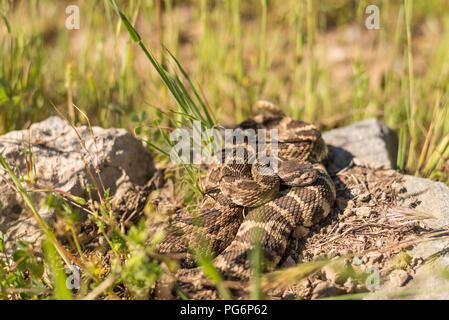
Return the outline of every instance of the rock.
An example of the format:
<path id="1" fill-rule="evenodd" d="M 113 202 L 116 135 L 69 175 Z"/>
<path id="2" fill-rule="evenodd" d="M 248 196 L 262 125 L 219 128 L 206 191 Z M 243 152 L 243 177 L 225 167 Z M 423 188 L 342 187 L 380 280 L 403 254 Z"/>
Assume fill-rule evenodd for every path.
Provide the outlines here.
<path id="1" fill-rule="evenodd" d="M 347 289 L 349 293 L 353 291 L 356 287 L 356 283 L 353 278 L 349 277 L 348 277 L 343 286 Z"/>
<path id="2" fill-rule="evenodd" d="M 356 213 L 358 216 L 365 217 L 365 218 L 370 216 L 372 209 L 369 207 L 360 207 L 356 209 Z"/>
<path id="3" fill-rule="evenodd" d="M 375 298 L 383 299 L 388 298 L 425 299 L 449 299 L 449 282 L 447 277 L 444 272 L 449 266 L 449 239 L 441 239 L 436 238 L 434 241 L 423 242 L 419 243 L 405 253 L 401 252 L 402 255 L 407 255 L 405 264 L 400 264 L 402 268 L 416 268 L 413 278 L 402 284 L 398 285 L 405 277 L 406 270 L 398 270 L 383 283 L 379 291 L 387 293 L 379 297 L 369 296 L 368 299 Z M 405 199 L 413 197 L 418 200 L 416 210 L 423 212 L 431 218 L 421 221 L 424 225 L 435 230 L 444 230 L 448 228 L 449 224 L 449 187 L 442 183 L 432 181 L 427 179 L 406 175 L 404 177 L 404 191 L 401 196 Z M 404 290 L 410 290 L 411 294 L 404 296 L 394 294 L 399 290 L 399 285 Z"/>
<path id="4" fill-rule="evenodd" d="M 389 280 L 391 281 L 393 286 L 397 287 L 401 287 L 402 286 L 406 283 L 410 276 L 409 275 L 406 271 L 402 270 L 395 270 L 391 272 L 389 276 Z"/>
<path id="5" fill-rule="evenodd" d="M 419 289 L 419 292 L 406 298 L 417 299 L 449 299 L 449 290 L 440 290 L 449 287 L 449 282 L 441 272 L 449 267 L 449 254 L 448 250 L 449 244 L 449 239 L 442 239 L 433 241 L 418 243 L 413 249 L 408 252 L 412 257 L 419 260 L 424 259 L 424 264 L 417 269 L 413 279 L 405 285 L 404 289 Z M 436 230 L 448 229 L 449 223 L 449 187 L 440 182 L 435 182 L 428 179 L 405 175 L 404 178 L 404 185 L 406 189 L 405 197 L 415 197 L 419 200 L 419 204 L 415 209 L 429 214 L 434 218 L 422 221 L 426 226 Z"/>
<path id="6" fill-rule="evenodd" d="M 398 141 L 396 133 L 379 120 L 373 118 L 365 120 L 346 127 L 331 130 L 323 134 L 324 140 L 328 144 L 330 156 L 333 160 L 333 164 L 339 169 L 346 167 L 350 163 L 353 158 L 357 158 L 361 162 L 370 164 L 373 166 L 380 165 L 387 169 L 396 168 Z"/>
<path id="7" fill-rule="evenodd" d="M 367 202 L 369 201 L 371 197 L 371 193 L 370 192 L 366 192 L 358 196 L 358 199 L 363 202 Z"/>
<path id="8" fill-rule="evenodd" d="M 51 188 L 61 190 L 72 195 L 88 199 L 86 186 L 93 183 L 86 168 L 86 163 L 99 183 L 94 169 L 99 168 L 102 182 L 105 189 L 110 189 L 110 194 L 124 194 L 137 186 L 143 186 L 152 175 L 154 170 L 151 156 L 142 143 L 130 133 L 123 129 L 105 129 L 97 127 L 92 128 L 95 140 L 92 136 L 88 127 L 83 126 L 76 129 L 84 141 L 85 149 L 81 144 L 76 132 L 62 119 L 58 117 L 51 117 L 44 121 L 31 125 L 30 130 L 13 131 L 0 137 L 0 153 L 14 170 L 17 175 L 27 177 L 27 167 L 22 141 L 24 141 L 29 156 L 28 140 L 30 137 L 35 164 L 36 177 L 32 183 L 23 185 L 28 189 L 46 189 Z M 0 188 L 0 230 L 7 236 L 6 247 L 9 252 L 16 240 L 25 240 L 34 243 L 40 238 L 40 231 L 21 198 L 7 183 L 1 183 Z M 46 211 L 40 204 L 40 200 L 48 193 L 29 193 L 44 219 L 51 221 L 54 213 Z"/>
<path id="9" fill-rule="evenodd" d="M 325 266 L 321 269 L 322 273 L 325 275 L 326 279 L 335 284 L 343 285 L 346 281 L 348 276 L 348 273 L 343 262 L 335 262 L 335 263 L 329 264 Z"/>
<path id="10" fill-rule="evenodd" d="M 404 186 L 407 191 L 401 196 L 405 199 L 412 197 L 417 198 L 420 203 L 415 209 L 428 214 L 433 218 L 423 221 L 429 227 L 436 229 L 444 227 L 449 227 L 449 187 L 443 183 L 439 182 L 435 182 L 431 180 L 408 175 L 404 175 Z"/>
<path id="11" fill-rule="evenodd" d="M 282 299 L 285 300 L 291 300 L 295 298 L 296 297 L 296 293 L 294 291 L 290 290 L 286 290 L 282 295 Z"/>
<path id="12" fill-rule="evenodd" d="M 362 264 L 363 263 L 361 259 L 356 256 L 355 255 L 352 261 L 352 264 L 356 266 L 358 266 Z"/>
<path id="13" fill-rule="evenodd" d="M 317 284 L 313 290 L 312 297 L 312 299 L 316 299 L 321 298 L 334 296 L 339 295 L 345 293 L 345 290 L 339 288 L 331 283 L 327 281 L 322 281 Z"/>
<path id="14" fill-rule="evenodd" d="M 368 260 L 368 261 L 372 263 L 376 263 L 381 261 L 383 257 L 383 254 L 379 252 L 374 251 L 367 254 Z"/>

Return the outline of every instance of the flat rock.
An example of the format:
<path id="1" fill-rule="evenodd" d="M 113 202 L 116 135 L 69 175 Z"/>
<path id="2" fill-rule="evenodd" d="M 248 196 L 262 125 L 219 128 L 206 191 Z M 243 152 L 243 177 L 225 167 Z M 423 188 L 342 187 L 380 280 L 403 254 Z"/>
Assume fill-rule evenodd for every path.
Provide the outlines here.
<path id="1" fill-rule="evenodd" d="M 99 184 L 95 169 L 99 169 L 101 180 L 105 189 L 110 189 L 110 194 L 126 194 L 128 190 L 144 185 L 152 175 L 154 170 L 151 156 L 142 143 L 130 133 L 123 129 L 105 129 L 98 127 L 92 127 L 94 138 L 88 127 L 83 126 L 76 129 L 84 142 L 84 148 L 75 130 L 62 119 L 58 117 L 51 117 L 44 121 L 31 125 L 30 130 L 13 131 L 0 137 L 0 153 L 9 165 L 14 170 L 16 175 L 27 178 L 27 166 L 23 143 L 25 144 L 28 154 L 30 149 L 28 142 L 30 138 L 34 157 L 36 178 L 33 183 L 22 182 L 28 190 L 53 188 L 66 192 L 72 195 L 88 199 L 86 185 L 94 183 L 85 167 L 88 166 Z M 40 239 L 40 231 L 20 196 L 11 187 L 12 183 L 5 171 L 1 167 L 0 172 L 2 178 L 6 178 L 9 182 L 0 184 L 0 229 L 6 236 L 6 247 L 8 251 L 13 247 L 17 240 L 25 240 L 34 243 Z M 40 202 L 47 193 L 30 193 L 36 206 L 40 210 L 40 214 L 49 222 L 53 217 L 53 213 L 43 208 Z"/>
<path id="2" fill-rule="evenodd" d="M 317 284 L 313 290 L 312 297 L 312 299 L 316 299 L 334 296 L 346 293 L 343 289 L 339 288 L 328 281 L 322 281 Z"/>
<path id="3" fill-rule="evenodd" d="M 367 163 L 373 166 L 382 166 L 387 169 L 396 168 L 398 141 L 397 134 L 382 122 L 374 118 L 371 118 L 345 127 L 331 130 L 327 132 L 323 133 L 323 137 L 329 148 L 330 156 L 334 165 L 340 169 L 346 167 L 354 157 L 362 163 Z"/>
<path id="4" fill-rule="evenodd" d="M 441 182 L 437 182 L 427 179 L 408 175 L 404 175 L 404 185 L 407 191 L 404 197 L 407 198 L 412 197 L 419 200 L 419 204 L 416 209 L 431 216 L 432 219 L 425 220 L 426 225 L 434 229 L 445 228 L 449 227 L 449 187 Z"/>
<path id="5" fill-rule="evenodd" d="M 449 239 L 443 238 L 432 241 L 422 242 L 414 246 L 406 253 L 412 256 L 414 260 L 424 260 L 423 264 L 416 268 L 416 273 L 408 275 L 404 270 L 396 270 L 391 273 L 389 278 L 385 279 L 378 291 L 382 294 L 377 296 L 375 294 L 366 298 L 369 299 L 401 299 L 401 298 L 422 300 L 433 299 L 449 299 L 449 277 L 444 272 L 449 266 Z M 442 183 L 408 175 L 404 175 L 404 186 L 407 191 L 404 195 L 405 198 L 414 198 L 418 200 L 417 210 L 430 217 L 422 221 L 423 224 L 435 231 L 440 231 L 447 230 L 449 225 L 449 187 Z"/>
<path id="6" fill-rule="evenodd" d="M 449 284 L 448 277 L 444 275 L 443 271 L 449 267 L 449 240 L 444 238 L 432 241 L 419 243 L 408 252 L 413 258 L 423 258 L 425 262 L 417 271 L 413 278 L 404 287 L 404 289 L 413 291 L 413 294 L 406 297 L 409 299 L 449 299 Z M 405 197 L 413 197 L 419 200 L 419 204 L 416 209 L 433 217 L 422 222 L 436 231 L 447 230 L 449 225 L 449 187 L 440 182 L 435 182 L 427 179 L 406 175 L 404 178 L 404 184 L 407 191 Z M 388 288 L 392 287 L 387 283 L 383 287 Z"/>

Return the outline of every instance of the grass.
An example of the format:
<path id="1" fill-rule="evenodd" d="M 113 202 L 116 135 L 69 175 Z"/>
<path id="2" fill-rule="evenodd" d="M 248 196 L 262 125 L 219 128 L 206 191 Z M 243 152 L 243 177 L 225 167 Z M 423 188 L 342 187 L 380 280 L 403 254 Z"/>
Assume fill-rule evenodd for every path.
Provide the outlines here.
<path id="1" fill-rule="evenodd" d="M 399 136 L 398 168 L 405 172 L 449 183 L 449 106 L 446 98 L 449 88 L 449 6 L 436 0 L 418 2 L 378 0 L 381 14 L 381 30 L 367 30 L 364 26 L 364 2 L 344 1 L 329 2 L 308 0 L 300 1 L 235 0 L 223 1 L 190 0 L 120 1 L 86 1 L 80 6 L 81 30 L 66 30 L 64 24 L 66 1 L 0 1 L 0 133 L 24 128 L 53 114 L 52 101 L 73 123 L 126 128 L 133 131 L 146 143 L 160 164 L 173 167 L 169 161 L 170 131 L 185 126 L 198 130 L 221 125 L 231 125 L 250 116 L 254 102 L 261 98 L 272 100 L 282 107 L 287 114 L 317 123 L 324 131 L 373 116 L 380 118 L 397 131 Z M 68 256 L 48 226 L 41 224 L 46 235 L 44 264 L 51 270 L 51 278 L 38 282 L 40 271 L 27 244 L 23 243 L 16 262 L 22 268 L 13 268 L 4 261 L 0 266 L 0 297 L 5 298 L 119 298 L 113 287 L 123 287 L 127 298 L 148 298 L 148 289 L 164 272 L 164 267 L 175 268 L 155 255 L 154 246 L 162 235 L 157 235 L 149 248 L 145 244 L 145 224 L 139 224 L 123 235 L 109 215 L 107 191 L 100 186 L 90 186 L 103 199 L 98 208 L 90 198 L 90 215 L 104 235 L 113 254 L 107 271 L 102 263 L 80 251 L 70 220 L 77 215 L 65 204 L 80 201 L 65 198 L 49 199 L 48 204 L 66 214 L 66 221 L 76 248 L 72 257 Z M 192 165 L 174 167 L 172 179 L 187 190 L 184 195 L 187 204 L 195 208 L 203 193 L 197 182 L 202 172 Z M 61 271 L 62 261 L 68 264 L 73 259 L 77 260 L 86 276 L 78 293 L 67 292 L 62 284 L 67 276 Z M 40 221 L 35 205 L 29 201 L 23 183 L 33 179 L 33 149 L 27 150 L 24 140 L 24 149 L 28 151 L 26 177 L 16 177 L 7 163 L 0 159 L 35 217 Z M 211 265 L 210 258 L 199 255 L 198 259 L 218 285 L 223 296 L 231 297 Z M 264 277 L 253 283 L 253 298 L 260 298 Z M 25 290 L 19 293 L 9 294 L 11 288 Z M 202 121 L 200 129 L 193 126 L 194 120 Z M 254 266 L 261 263 L 255 253 Z M 28 270 L 32 281 L 22 275 Z"/>
<path id="2" fill-rule="evenodd" d="M 400 150 L 401 168 L 448 182 L 445 148 L 439 160 L 435 160 L 438 144 L 448 133 L 447 125 L 435 126 L 432 114 L 425 111 L 435 105 L 436 91 L 443 97 L 447 90 L 447 8 L 436 1 L 411 5 L 412 1 L 394 2 L 386 0 L 380 1 L 381 30 L 367 30 L 364 26 L 365 15 L 363 2 L 355 6 L 352 1 L 339 1 L 332 5 L 313 1 L 290 1 L 286 2 L 258 0 L 243 3 L 238 0 L 220 2 L 199 0 L 175 2 L 158 0 L 153 2 L 137 1 L 121 4 L 124 12 L 138 28 L 161 65 L 167 68 L 166 54 L 161 42 L 177 57 L 191 78 L 198 82 L 198 87 L 220 124 L 229 125 L 250 116 L 253 103 L 263 96 L 282 106 L 288 114 L 321 124 L 324 130 L 373 116 L 381 118 L 400 133 L 406 131 Z M 160 81 L 156 70 L 144 62 L 145 52 L 138 49 L 124 33 L 122 24 L 117 24 L 108 1 L 87 3 L 81 7 L 81 29 L 69 31 L 54 18 L 65 9 L 64 3 L 56 4 L 47 0 L 36 2 L 17 1 L 13 7 L 9 1 L 3 0 L 0 49 L 4 58 L 0 63 L 0 109 L 2 115 L 0 133 L 25 127 L 31 122 L 43 119 L 53 112 L 47 105 L 50 100 L 59 106 L 66 105 L 68 115 L 81 124 L 85 119 L 77 119 L 72 104 L 80 106 L 95 125 L 133 128 L 135 119 L 145 110 L 147 124 L 162 115 L 149 106 L 155 106 L 167 113 L 177 101 L 169 96 L 166 85 Z M 350 48 L 344 50 L 348 60 L 343 68 L 341 64 L 332 65 L 326 54 L 344 45 L 345 32 L 355 37 Z M 436 112 L 444 116 L 448 107 L 442 98 Z M 427 164 L 432 156 L 437 163 L 430 172 Z M 432 51 L 424 47 L 425 39 L 432 39 Z M 32 17 L 23 24 L 18 24 L 19 16 Z M 335 74 L 334 69 L 342 69 L 345 75 Z M 330 46 L 325 43 L 324 36 L 330 37 Z M 162 124 L 172 121 L 165 116 Z M 423 27 L 430 36 L 422 34 Z M 425 61 L 430 67 L 424 69 Z"/>

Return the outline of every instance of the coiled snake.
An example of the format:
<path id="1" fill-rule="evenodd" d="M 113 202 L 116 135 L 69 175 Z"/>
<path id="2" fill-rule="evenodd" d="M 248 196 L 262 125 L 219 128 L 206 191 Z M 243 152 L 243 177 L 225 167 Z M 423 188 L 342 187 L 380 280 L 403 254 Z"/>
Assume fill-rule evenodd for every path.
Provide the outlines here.
<path id="1" fill-rule="evenodd" d="M 188 217 L 181 218 L 166 229 L 167 235 L 158 248 L 159 252 L 180 260 L 183 268 L 177 272 L 178 279 L 188 290 L 193 290 L 195 278 L 204 277 L 198 268 L 188 269 L 196 266 L 191 249 L 200 248 L 198 234 L 203 236 L 215 256 L 214 265 L 221 273 L 226 280 L 245 281 L 251 278 L 250 254 L 257 244 L 262 251 L 265 271 L 272 270 L 280 261 L 286 249 L 288 241 L 294 229 L 298 226 L 310 227 L 327 216 L 335 199 L 335 187 L 325 168 L 321 163 L 327 155 L 327 148 L 319 130 L 313 125 L 284 116 L 270 103 L 260 102 L 258 107 L 269 111 L 245 121 L 236 127 L 245 133 L 249 130 L 266 129 L 267 133 L 272 129 L 277 129 L 277 153 L 278 167 L 276 172 L 270 172 L 267 166 L 258 162 L 249 164 L 250 144 L 244 143 L 245 151 L 242 162 L 235 151 L 233 161 L 216 165 L 210 168 L 204 184 L 205 194 L 198 217 L 194 218 Z"/>

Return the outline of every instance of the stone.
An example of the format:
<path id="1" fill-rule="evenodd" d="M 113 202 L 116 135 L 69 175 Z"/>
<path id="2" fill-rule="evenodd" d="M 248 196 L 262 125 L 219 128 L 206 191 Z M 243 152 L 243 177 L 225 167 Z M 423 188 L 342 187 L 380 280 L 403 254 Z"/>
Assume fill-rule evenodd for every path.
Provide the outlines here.
<path id="1" fill-rule="evenodd" d="M 327 281 L 322 281 L 317 284 L 313 290 L 312 297 L 312 299 L 316 299 L 321 298 L 334 296 L 342 294 L 346 293 L 345 292 L 345 290 L 339 288 L 331 283 Z"/>
<path id="2" fill-rule="evenodd" d="M 356 287 L 356 283 L 353 278 L 349 277 L 348 277 L 343 286 L 349 291 L 347 292 L 352 292 Z"/>
<path id="3" fill-rule="evenodd" d="M 369 207 L 363 206 L 365 207 L 360 207 L 356 209 L 356 213 L 358 216 L 365 217 L 365 218 L 370 216 L 372 209 Z"/>
<path id="4" fill-rule="evenodd" d="M 383 246 L 383 241 L 384 240 L 381 239 L 377 240 L 376 245 L 376 246 L 380 248 L 381 247 Z"/>
<path id="5" fill-rule="evenodd" d="M 401 287 L 406 283 L 410 276 L 409 275 L 406 271 L 402 270 L 395 270 L 391 272 L 389 276 L 389 280 L 391 281 L 393 286 L 397 287 Z"/>
<path id="6" fill-rule="evenodd" d="M 374 251 L 367 254 L 368 260 L 368 261 L 372 263 L 376 263 L 381 262 L 381 261 L 383 258 L 383 254 L 379 252 Z"/>
<path id="7" fill-rule="evenodd" d="M 371 118 L 345 127 L 331 130 L 327 132 L 323 133 L 323 137 L 329 148 L 329 153 L 334 166 L 341 169 L 349 165 L 354 157 L 363 163 L 368 163 L 373 166 L 382 166 L 387 169 L 396 169 L 398 141 L 397 134 L 382 122 L 374 118 Z"/>
<path id="8" fill-rule="evenodd" d="M 417 270 L 412 280 L 407 283 L 404 287 L 406 289 L 418 289 L 418 293 L 406 297 L 412 299 L 449 299 L 449 281 L 442 271 L 449 268 L 449 253 L 447 248 L 449 247 L 449 240 L 445 238 L 427 242 L 422 242 L 416 245 L 408 252 L 413 258 L 426 260 Z M 440 182 L 435 182 L 427 179 L 406 175 L 404 177 L 405 197 L 415 197 L 420 201 L 416 209 L 425 213 L 429 214 L 433 217 L 422 221 L 426 226 L 436 230 L 446 229 L 449 224 L 449 187 Z"/>
<path id="9" fill-rule="evenodd" d="M 437 238 L 433 241 L 422 242 L 415 245 L 411 250 L 407 250 L 410 262 L 402 266 L 405 268 L 412 266 L 416 269 L 412 279 L 407 279 L 406 282 L 399 285 L 405 277 L 406 270 L 395 270 L 393 275 L 386 279 L 379 290 L 386 293 L 379 297 L 366 297 L 369 299 L 401 299 L 399 298 L 426 300 L 429 299 L 449 299 L 449 281 L 444 271 L 449 267 L 449 240 L 442 236 L 442 240 Z M 441 230 L 445 230 L 449 224 L 449 187 L 442 183 L 408 175 L 404 175 L 404 191 L 402 195 L 404 199 L 413 197 L 418 200 L 418 204 L 415 209 L 426 214 L 430 218 L 421 221 L 425 226 L 436 231 Z M 402 284 L 401 290 L 407 290 L 412 293 L 405 296 L 395 294 Z"/>
<path id="10" fill-rule="evenodd" d="M 322 273 L 325 275 L 326 279 L 333 283 L 334 284 L 343 285 L 346 281 L 348 277 L 348 273 L 344 264 L 340 262 L 334 262 L 336 263 L 332 263 L 325 266 L 321 269 Z"/>
<path id="11" fill-rule="evenodd" d="M 295 298 L 296 297 L 296 293 L 294 291 L 290 290 L 286 290 L 282 295 L 282 299 L 287 300 L 291 300 Z"/>
<path id="12" fill-rule="evenodd" d="M 87 126 L 78 127 L 77 131 L 83 141 L 84 147 L 74 129 L 65 121 L 58 117 L 51 117 L 46 120 L 31 125 L 28 130 L 12 131 L 0 137 L 0 153 L 9 165 L 18 176 L 27 177 L 27 165 L 23 146 L 24 142 L 29 156 L 30 147 L 27 142 L 30 138 L 34 161 L 32 173 L 36 175 L 31 183 L 22 182 L 28 190 L 39 189 L 57 189 L 75 196 L 88 199 L 87 184 L 94 184 L 86 168 L 87 164 L 99 185 L 100 183 L 95 170 L 98 169 L 104 189 L 110 189 L 110 195 L 119 194 L 125 194 L 136 187 L 144 185 L 152 177 L 154 170 L 152 159 L 150 154 L 140 141 L 127 131 L 123 129 L 105 129 L 98 127 L 92 127 L 94 138 Z M 12 183 L 7 173 L 1 168 L 1 177 L 6 178 L 8 182 L 0 184 L 0 229 L 5 235 L 6 241 L 4 245 L 9 252 L 18 240 L 25 240 L 36 244 L 41 235 L 36 223 L 23 201 L 21 196 L 11 188 Z M 50 221 L 54 218 L 53 213 L 45 209 L 40 203 L 48 192 L 30 193 L 33 201 L 39 212 L 46 221 Z M 92 191 L 94 197 L 97 192 Z"/>
<path id="13" fill-rule="evenodd" d="M 413 197 L 418 199 L 419 203 L 416 209 L 428 214 L 433 218 L 424 220 L 424 223 L 429 227 L 436 229 L 440 228 L 444 226 L 449 226 L 449 187 L 441 182 L 437 182 L 427 179 L 408 175 L 404 175 L 404 186 L 406 190 L 405 194 L 401 197 L 405 199 Z"/>

